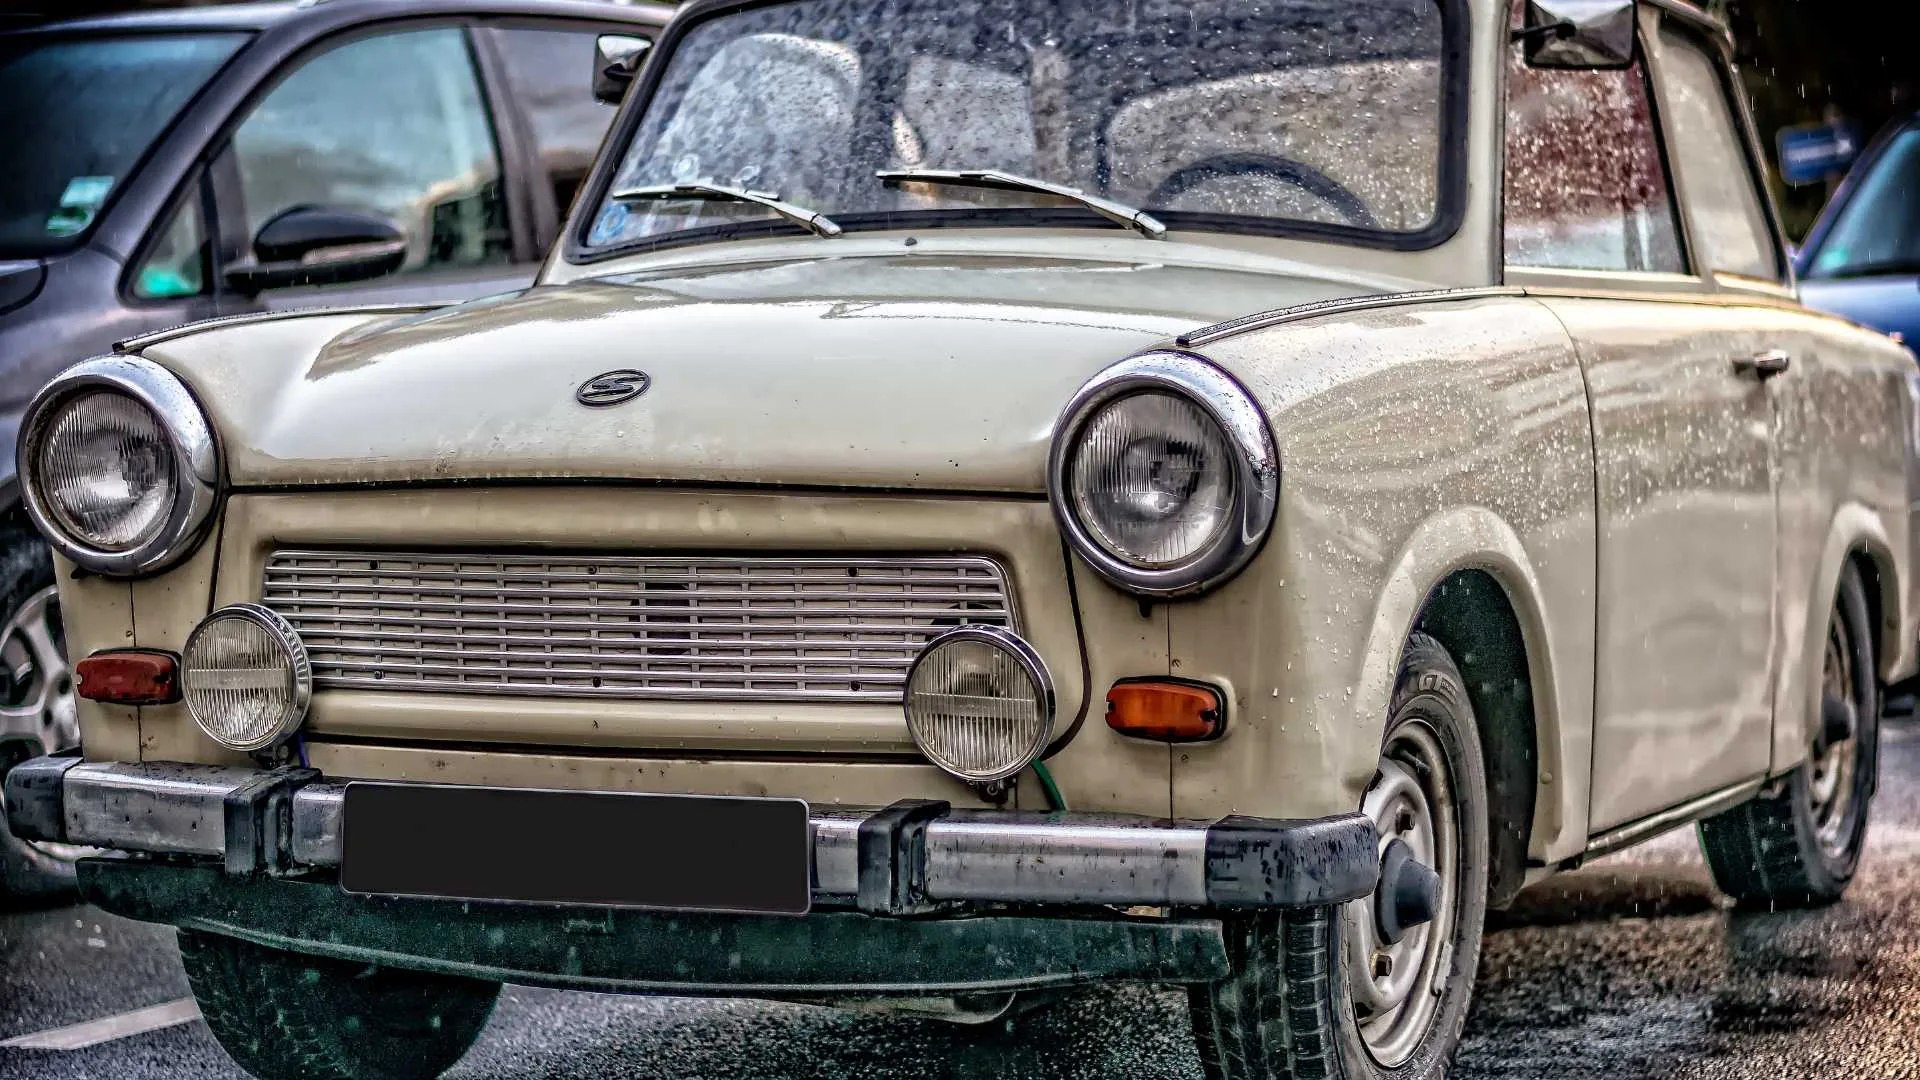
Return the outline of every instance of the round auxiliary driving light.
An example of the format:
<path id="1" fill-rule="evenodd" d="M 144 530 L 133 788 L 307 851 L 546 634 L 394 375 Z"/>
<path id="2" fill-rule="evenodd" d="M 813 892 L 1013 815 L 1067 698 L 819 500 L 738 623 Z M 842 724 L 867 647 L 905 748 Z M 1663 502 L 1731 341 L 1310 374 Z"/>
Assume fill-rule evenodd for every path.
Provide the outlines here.
<path id="1" fill-rule="evenodd" d="M 278 614 L 260 605 L 241 603 L 218 609 L 201 622 L 189 637 L 182 652 L 180 681 L 183 699 L 198 726 L 217 742 L 234 750 L 253 751 L 269 748 L 292 734 L 305 719 L 313 684 L 307 650 L 292 626 Z"/>
<path id="2" fill-rule="evenodd" d="M 1050 741 L 1055 709 L 1053 687 L 1043 662 L 1031 646 L 1012 632 L 993 626 L 965 626 L 938 635 L 921 651 L 907 674 L 905 712 L 909 732 L 921 752 L 938 767 L 967 782 L 990 782 L 1014 776 L 1038 758 Z"/>

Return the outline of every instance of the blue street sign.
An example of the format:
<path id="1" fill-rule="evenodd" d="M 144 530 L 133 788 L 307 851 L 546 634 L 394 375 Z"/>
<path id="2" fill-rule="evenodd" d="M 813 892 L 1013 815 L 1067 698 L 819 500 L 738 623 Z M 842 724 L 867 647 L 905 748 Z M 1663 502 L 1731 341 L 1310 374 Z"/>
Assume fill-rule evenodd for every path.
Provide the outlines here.
<path id="1" fill-rule="evenodd" d="M 1780 171 L 1784 181 L 1794 185 L 1815 183 L 1844 172 L 1859 154 L 1859 139 L 1850 124 L 1832 124 L 1805 124 L 1781 129 L 1777 139 Z"/>

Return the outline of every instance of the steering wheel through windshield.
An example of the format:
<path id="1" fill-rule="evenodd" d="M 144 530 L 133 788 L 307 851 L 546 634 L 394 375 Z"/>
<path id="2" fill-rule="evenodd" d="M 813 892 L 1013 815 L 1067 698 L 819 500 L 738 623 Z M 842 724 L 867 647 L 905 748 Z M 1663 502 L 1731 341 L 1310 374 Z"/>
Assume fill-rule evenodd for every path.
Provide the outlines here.
<path id="1" fill-rule="evenodd" d="M 1168 203 L 1203 183 L 1218 178 L 1244 176 L 1266 176 L 1297 187 L 1330 206 L 1348 223 L 1362 228 L 1379 229 L 1379 223 L 1362 200 L 1346 187 L 1309 165 L 1276 155 L 1245 152 L 1238 152 L 1212 156 L 1182 167 L 1160 183 L 1145 202 L 1148 207 L 1166 209 Z"/>

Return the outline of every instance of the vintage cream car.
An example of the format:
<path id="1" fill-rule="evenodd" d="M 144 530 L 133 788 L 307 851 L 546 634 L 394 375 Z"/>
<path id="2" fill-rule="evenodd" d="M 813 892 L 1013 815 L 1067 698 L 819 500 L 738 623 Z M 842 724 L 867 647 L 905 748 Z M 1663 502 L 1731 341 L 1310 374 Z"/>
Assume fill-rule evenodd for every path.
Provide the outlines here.
<path id="1" fill-rule="evenodd" d="M 260 1077 L 431 1077 L 472 1043 L 503 981 L 606 990 L 796 999 L 997 1022 L 1070 986 L 1125 980 L 1188 986 L 1200 1057 L 1210 1078 L 1439 1076 L 1461 1037 L 1487 909 L 1557 870 L 1695 821 L 1717 881 L 1739 899 L 1783 905 L 1832 901 L 1855 872 L 1875 783 L 1879 688 L 1914 666 L 1908 459 L 1916 435 L 1910 354 L 1891 340 L 1797 306 L 1721 26 L 1681 0 L 1054 0 L 695 0 L 640 69 L 560 247 L 531 291 L 434 311 L 338 310 L 203 324 L 134 340 L 55 379 L 23 425 L 19 456 L 36 523 L 62 555 L 61 600 L 81 686 L 83 747 L 11 771 L 5 809 L 22 838 L 111 849 L 80 867 L 85 897 L 124 916 L 173 924 L 208 1025 Z"/>

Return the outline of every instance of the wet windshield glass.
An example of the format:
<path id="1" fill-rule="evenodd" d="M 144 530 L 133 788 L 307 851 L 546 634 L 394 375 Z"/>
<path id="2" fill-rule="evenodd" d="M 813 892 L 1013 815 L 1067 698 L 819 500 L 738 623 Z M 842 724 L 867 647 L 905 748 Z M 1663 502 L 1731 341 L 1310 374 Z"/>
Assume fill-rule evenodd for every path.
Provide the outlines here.
<path id="1" fill-rule="evenodd" d="M 7 149 L 8 163 L 0 173 L 0 257 L 44 255 L 77 245 L 117 185 L 123 184 L 155 138 L 245 40 L 242 34 L 166 35 L 0 40 L 0 146 Z"/>
<path id="2" fill-rule="evenodd" d="M 1882 154 L 1854 197 L 1848 202 L 1809 265 L 1807 278 L 1853 277 L 1880 274 L 1920 274 L 1920 129 L 1901 132 Z"/>
<path id="3" fill-rule="evenodd" d="M 690 181 L 754 189 L 826 214 L 844 226 L 1085 222 L 1093 215 L 1056 195 L 923 182 L 881 183 L 880 169 L 997 170 L 1068 186 L 1151 212 L 1174 228 L 1272 231 L 1303 226 L 1416 235 L 1440 218 L 1443 21 L 1437 0 L 1069 0 L 1044 6 L 1019 0 L 805 0 L 742 9 L 695 24 L 677 46 L 624 155 L 610 191 Z M 599 249 L 717 225 L 791 229 L 760 206 L 708 200 L 629 202 L 605 198 L 587 226 L 586 244 Z"/>

